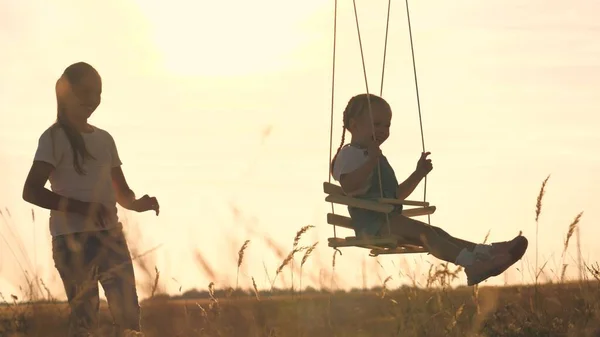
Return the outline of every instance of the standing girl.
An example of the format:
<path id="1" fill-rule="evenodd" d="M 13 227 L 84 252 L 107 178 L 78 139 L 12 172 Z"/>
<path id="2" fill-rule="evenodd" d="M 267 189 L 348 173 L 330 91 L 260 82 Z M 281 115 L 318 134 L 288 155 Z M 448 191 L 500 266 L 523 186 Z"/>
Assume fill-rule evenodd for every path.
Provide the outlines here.
<path id="1" fill-rule="evenodd" d="M 405 200 L 414 190 L 420 182 L 433 168 L 431 160 L 426 158 L 430 153 L 423 153 L 414 172 L 403 182 L 398 182 L 393 169 L 380 149 L 380 145 L 386 141 L 390 133 L 392 113 L 390 106 L 383 98 L 373 95 L 361 94 L 350 99 L 344 112 L 342 141 L 331 166 L 331 172 L 335 180 L 339 181 L 344 192 L 357 198 L 369 199 L 390 198 Z M 402 207 L 398 206 L 389 216 L 390 232 L 416 245 L 427 247 L 430 253 L 438 258 L 464 267 L 469 285 L 474 285 L 492 276 L 499 275 L 523 256 L 528 245 L 528 240 L 520 235 L 509 242 L 499 242 L 488 245 L 477 244 L 453 237 L 440 228 L 429 225 L 402 215 Z M 383 234 L 382 230 L 387 221 L 385 214 L 353 207 L 349 207 L 349 213 L 357 236 L 377 236 Z M 348 144 L 344 145 L 346 129 L 352 134 L 352 141 Z"/>
<path id="2" fill-rule="evenodd" d="M 57 121 L 43 132 L 39 139 L 37 150 L 23 189 L 23 200 L 50 211 L 49 227 L 52 238 L 53 260 L 63 282 L 71 311 L 69 319 L 69 337 L 88 336 L 97 328 L 97 316 L 99 308 L 99 295 L 98 282 L 102 285 L 119 337 L 127 330 L 140 331 L 140 311 L 131 256 L 117 214 L 116 202 L 126 209 L 141 212 L 153 210 L 159 215 L 159 205 L 156 198 L 145 195 L 137 200 L 125 180 L 115 142 L 109 133 L 88 123 L 88 119 L 100 104 L 102 88 L 101 76 L 90 64 L 80 62 L 68 66 L 56 84 L 57 110 Z M 51 184 L 51 191 L 44 187 L 48 179 Z"/>

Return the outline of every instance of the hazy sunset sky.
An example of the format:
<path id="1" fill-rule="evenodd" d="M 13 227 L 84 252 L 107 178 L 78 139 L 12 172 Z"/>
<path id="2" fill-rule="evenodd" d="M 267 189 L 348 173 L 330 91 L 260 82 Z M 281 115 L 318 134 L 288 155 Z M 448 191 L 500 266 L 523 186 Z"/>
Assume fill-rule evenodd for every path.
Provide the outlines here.
<path id="1" fill-rule="evenodd" d="M 273 242 L 288 254 L 296 231 L 304 225 L 315 225 L 301 241 L 304 246 L 319 241 L 318 249 L 304 267 L 304 285 L 330 284 L 332 250 L 326 243 L 333 232 L 325 217 L 330 208 L 321 189 L 328 172 L 332 57 L 333 1 L 191 1 L 109 0 L 95 3 L 57 0 L 50 5 L 42 1 L 0 0 L 0 162 L 3 172 L 0 182 L 0 292 L 9 294 L 23 284 L 21 266 L 31 274 L 35 269 L 58 298 L 65 293 L 52 262 L 47 212 L 35 207 L 36 221 L 31 220 L 31 206 L 21 199 L 22 187 L 36 149 L 38 137 L 56 118 L 54 83 L 68 65 L 82 60 L 94 65 L 103 78 L 103 101 L 89 122 L 110 132 L 115 138 L 128 182 L 137 195 L 154 194 L 161 204 L 161 214 L 120 212 L 131 245 L 140 253 L 161 245 L 142 260 L 161 271 L 162 285 L 170 293 L 205 287 L 213 280 L 217 287 L 235 286 L 237 251 L 246 238 L 251 240 L 240 275 L 240 286 L 249 287 L 253 276 L 260 288 L 269 287 L 265 267 L 272 278 L 282 259 L 272 248 Z M 521 229 L 531 243 L 522 266 L 529 270 L 535 259 L 535 203 L 542 181 L 551 173 L 540 219 L 540 263 L 550 260 L 546 267 L 550 278 L 560 271 L 562 250 L 568 224 L 582 210 L 581 241 L 584 260 L 595 263 L 600 257 L 600 248 L 592 248 L 599 235 L 600 213 L 597 203 L 600 192 L 600 113 L 600 43 L 599 5 L 593 0 L 556 1 L 549 0 L 485 2 L 472 0 L 410 2 L 426 146 L 435 166 L 428 179 L 427 200 L 438 207 L 431 221 L 455 236 L 480 242 L 490 229 L 490 241 L 511 240 Z M 394 109 L 391 136 L 382 148 L 402 181 L 413 171 L 422 149 L 404 1 L 393 1 L 383 95 Z M 351 0 L 339 1 L 333 146 L 339 146 L 343 110 L 349 98 L 366 90 Z M 369 287 L 392 275 L 391 287 L 410 281 L 399 273 L 405 264 L 418 275 L 440 260 L 424 255 L 369 257 L 367 249 L 345 248 L 336 258 L 336 286 L 345 289 L 363 286 L 361 266 L 365 262 Z M 379 95 L 387 0 L 357 0 L 370 91 Z M 532 281 L 531 273 L 518 263 L 503 276 L 489 280 L 486 284 Z M 214 279 L 198 264 L 198 255 L 215 271 Z M 290 271 L 286 268 L 277 285 L 290 284 Z M 569 249 L 563 263 L 574 264 L 575 249 Z M 423 200 L 422 183 L 409 199 Z M 140 284 L 147 278 L 141 268 L 135 267 Z M 353 235 L 352 231 L 337 229 L 342 236 Z M 344 207 L 338 206 L 335 213 L 347 214 Z"/>

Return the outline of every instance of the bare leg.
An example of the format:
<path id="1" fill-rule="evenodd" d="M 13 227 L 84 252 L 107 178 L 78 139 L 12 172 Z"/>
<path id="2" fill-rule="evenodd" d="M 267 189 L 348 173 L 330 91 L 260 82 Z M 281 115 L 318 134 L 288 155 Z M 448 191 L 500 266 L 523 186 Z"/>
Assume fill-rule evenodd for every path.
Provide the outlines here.
<path id="1" fill-rule="evenodd" d="M 414 244 L 420 244 L 427 248 L 431 254 L 440 259 L 449 262 L 465 267 L 465 271 L 469 285 L 477 284 L 491 276 L 499 275 L 521 257 L 527 247 L 527 243 L 526 239 L 519 239 L 518 242 L 506 243 L 504 250 L 512 249 L 517 251 L 512 255 L 500 249 L 500 253 L 493 254 L 489 260 L 484 260 L 480 259 L 472 252 L 476 245 L 470 242 L 454 238 L 444 231 L 440 229 L 401 215 L 397 215 L 390 218 L 390 229 L 393 234 L 403 237 L 407 241 Z"/>
<path id="2" fill-rule="evenodd" d="M 441 228 L 433 226 L 430 226 L 422 222 L 403 216 L 395 222 L 400 225 L 404 225 L 405 223 L 412 222 L 417 222 L 424 226 L 427 226 L 436 232 L 437 235 L 451 242 L 456 246 L 467 249 L 468 251 L 472 251 L 475 249 L 476 243 L 457 238 L 452 236 Z M 420 245 L 423 243 L 419 241 Z"/>
<path id="3" fill-rule="evenodd" d="M 457 238 L 452 236 L 442 229 L 438 227 L 432 226 L 430 227 L 440 236 L 445 238 L 453 243 L 457 246 L 463 248 L 465 248 L 470 251 L 473 251 L 476 245 L 476 243 L 475 243 Z M 416 221 L 418 220 L 414 220 L 412 221 Z"/>
<path id="4" fill-rule="evenodd" d="M 440 229 L 439 231 L 424 223 L 401 215 L 390 217 L 390 231 L 394 234 L 402 237 L 412 243 L 422 245 L 428 249 L 431 254 L 440 259 L 448 262 L 455 263 L 458 256 L 462 250 L 466 248 L 463 244 L 458 241 L 452 240 L 453 238 L 445 232 Z"/>

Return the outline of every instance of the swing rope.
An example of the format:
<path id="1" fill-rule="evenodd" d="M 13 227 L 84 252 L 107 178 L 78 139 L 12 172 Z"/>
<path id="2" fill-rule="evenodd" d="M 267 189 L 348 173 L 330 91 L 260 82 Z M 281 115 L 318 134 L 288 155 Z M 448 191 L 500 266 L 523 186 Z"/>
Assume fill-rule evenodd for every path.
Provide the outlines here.
<path id="1" fill-rule="evenodd" d="M 333 130 L 335 86 L 335 66 L 337 34 L 337 0 L 334 0 L 333 48 L 332 85 L 330 125 L 330 140 L 329 163 L 332 161 L 333 145 Z M 405 0 L 410 41 L 414 77 L 420 126 L 422 146 L 423 152 L 425 152 L 425 146 L 420 100 L 417 77 L 411 22 L 408 4 L 408 0 Z M 363 73 L 365 81 L 368 108 L 373 129 L 373 139 L 375 140 L 375 134 L 373 116 L 371 106 L 364 54 L 362 46 L 362 42 L 356 5 L 356 1 L 353 0 L 354 11 L 362 63 L 363 67 Z M 380 91 L 382 97 L 384 80 L 390 17 L 391 0 L 388 0 L 388 6 L 386 24 L 386 31 L 384 45 L 384 52 L 382 66 L 381 84 Z M 381 199 L 383 197 L 383 191 L 381 177 L 381 171 L 379 162 L 378 161 L 379 183 Z M 391 233 L 389 221 L 389 216 L 386 212 L 386 223 L 389 236 Z M 424 187 L 424 201 L 426 201 L 427 176 L 425 176 Z M 334 238 L 337 238 L 336 231 L 336 225 L 333 224 Z M 331 175 L 328 169 L 328 182 L 331 183 Z M 331 203 L 332 213 L 335 214 L 333 202 Z M 430 225 L 430 216 L 428 213 L 428 222 Z"/>
<path id="2" fill-rule="evenodd" d="M 391 4 L 391 0 L 388 0 L 388 6 L 386 24 L 386 32 L 384 42 L 384 49 L 382 67 L 381 83 L 380 88 L 380 95 L 382 98 L 383 94 L 384 78 L 386 61 L 387 49 L 388 36 L 389 28 L 390 16 Z"/>
<path id="3" fill-rule="evenodd" d="M 410 14 L 408 0 L 405 0 L 407 17 L 408 28 L 411 51 L 413 71 L 415 84 L 417 105 L 418 112 L 419 116 L 420 130 L 421 135 L 422 147 L 423 152 L 425 152 L 425 144 L 420 101 L 419 88 L 418 83 L 413 41 Z M 380 96 L 383 96 L 383 90 L 385 69 L 387 49 L 388 36 L 389 28 L 389 23 L 391 4 L 391 0 L 388 0 L 388 5 L 386 25 L 386 33 L 384 43 L 384 48 L 383 61 L 380 92 Z M 424 201 L 426 201 L 427 183 L 427 176 L 425 176 L 424 183 Z M 430 221 L 430 216 L 428 213 L 428 224 Z"/>
<path id="4" fill-rule="evenodd" d="M 368 109 L 370 117 L 372 128 L 372 133 L 373 141 L 376 141 L 376 137 L 372 110 L 370 98 L 370 94 L 368 84 L 364 54 L 362 45 L 362 41 L 360 31 L 359 22 L 355 0 L 353 0 L 355 19 L 358 36 L 359 45 L 361 54 L 361 58 L 363 67 L 363 73 L 365 81 L 367 100 Z M 379 160 L 377 164 L 378 174 L 378 179 L 380 191 L 380 196 L 383 200 L 383 190 L 381 176 L 381 166 Z M 389 222 L 389 216 L 386 212 L 386 224 L 388 231 L 388 235 L 391 235 L 391 230 Z"/>
<path id="5" fill-rule="evenodd" d="M 422 145 L 422 151 L 426 153 L 425 146 L 424 133 L 423 128 L 421 108 L 419 90 L 415 57 L 414 53 L 414 49 L 411 23 L 409 7 L 408 0 L 405 0 L 408 26 L 409 35 L 411 50 L 413 70 L 415 85 L 416 94 L 417 106 L 419 117 L 420 129 Z M 423 198 L 426 202 L 427 182 L 427 176 L 425 176 L 424 181 L 424 194 Z M 431 225 L 430 218 L 430 214 L 428 214 L 428 224 Z"/>
<path id="6" fill-rule="evenodd" d="M 336 46 L 337 28 L 337 0 L 334 0 L 334 12 L 333 35 L 333 54 L 332 79 L 331 102 L 330 129 L 330 139 L 329 162 L 330 166 L 332 161 L 333 139 L 333 123 L 334 113 L 335 75 Z M 336 228 L 335 223 L 333 226 L 334 238 L 337 238 L 336 233 Z M 331 177 L 330 170 L 328 170 L 328 182 L 331 183 Z M 334 205 L 332 201 L 331 205 L 332 213 L 335 214 Z"/>

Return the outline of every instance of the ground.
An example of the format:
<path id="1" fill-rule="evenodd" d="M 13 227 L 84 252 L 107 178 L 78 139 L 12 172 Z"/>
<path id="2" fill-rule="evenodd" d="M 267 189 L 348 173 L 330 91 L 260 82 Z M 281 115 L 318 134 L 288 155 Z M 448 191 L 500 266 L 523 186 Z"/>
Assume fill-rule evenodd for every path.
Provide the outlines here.
<path id="1" fill-rule="evenodd" d="M 537 243 L 534 284 L 515 286 L 493 287 L 449 287 L 461 269 L 450 271 L 447 263 L 429 269 L 424 286 L 404 286 L 398 289 L 387 289 L 387 278 L 379 289 L 355 290 L 349 292 L 307 289 L 300 292 L 289 289 L 274 289 L 259 292 L 252 278 L 254 288 L 249 290 L 216 289 L 212 282 L 206 291 L 190 291 L 174 298 L 160 293 L 158 268 L 154 279 L 148 279 L 151 297 L 142 302 L 142 326 L 145 337 L 198 337 L 202 336 L 243 337 L 369 337 L 392 336 L 521 337 L 552 336 L 600 337 L 600 264 L 578 262 L 579 280 L 570 282 L 565 281 L 566 264 L 562 264 L 562 271 L 554 280 L 547 277 L 544 267 L 546 263 L 538 266 Z M 6 299 L 0 292 L 0 337 L 66 337 L 68 306 L 63 302 L 53 301 L 49 290 L 44 302 L 17 302 L 18 298 L 10 296 Z M 305 226 L 298 231 L 294 240 L 294 249 L 287 255 L 277 252 L 283 262 L 276 271 L 275 278 L 294 260 L 294 254 L 304 252 L 300 265 L 300 270 L 316 246 L 298 246 L 299 239 L 311 226 Z M 97 337 L 111 336 L 111 316 L 104 302 L 100 314 L 100 325 Z M 567 251 L 571 237 L 578 227 L 581 212 L 568 227 L 563 252 Z M 536 234 L 546 182 L 546 178 L 538 196 L 536 206 Z M 249 241 L 245 241 L 238 253 L 238 273 Z M 546 275 L 546 283 L 539 282 L 542 275 Z M 150 271 L 149 266 L 142 264 L 143 270 Z M 332 266 L 336 266 L 334 253 Z M 581 252 L 577 241 L 578 256 Z M 36 288 L 30 283 L 28 289 Z"/>
<path id="2" fill-rule="evenodd" d="M 212 299 L 176 299 L 158 295 L 142 303 L 142 321 L 145 337 L 192 336 L 308 336 L 313 337 L 346 336 L 350 337 L 387 336 L 572 336 L 580 337 L 600 336 L 600 283 L 596 281 L 584 282 L 508 287 L 461 287 L 457 288 L 439 287 L 423 288 L 405 287 L 391 291 L 383 289 L 335 293 L 321 292 L 287 294 L 263 292 L 258 294 L 237 292 Z M 65 303 L 6 305 L 0 311 L 0 337 L 24 336 L 66 336 L 66 317 L 68 309 Z M 110 315 L 104 303 L 101 309 L 100 336 L 110 336 Z"/>

